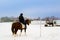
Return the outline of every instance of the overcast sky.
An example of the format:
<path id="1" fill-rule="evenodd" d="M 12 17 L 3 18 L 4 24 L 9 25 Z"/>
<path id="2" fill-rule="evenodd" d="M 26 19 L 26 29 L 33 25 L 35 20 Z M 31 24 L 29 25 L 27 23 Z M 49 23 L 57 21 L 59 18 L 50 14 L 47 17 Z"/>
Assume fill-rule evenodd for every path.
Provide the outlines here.
<path id="1" fill-rule="evenodd" d="M 15 16 L 13 17 L 18 17 L 19 16 L 22 11 L 24 15 L 24 16 L 29 17 L 42 17 L 40 18 L 48 16 L 53 16 L 60 17 L 60 0 L 0 0 L 0 17 L 9 16 L 7 17 Z"/>

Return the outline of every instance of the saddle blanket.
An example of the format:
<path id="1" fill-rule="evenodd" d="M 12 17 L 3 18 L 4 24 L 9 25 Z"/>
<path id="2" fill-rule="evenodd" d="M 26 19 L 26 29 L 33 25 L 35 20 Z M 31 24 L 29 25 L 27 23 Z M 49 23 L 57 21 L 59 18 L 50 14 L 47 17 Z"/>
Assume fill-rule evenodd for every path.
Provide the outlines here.
<path id="1" fill-rule="evenodd" d="M 22 22 L 21 25 L 22 23 L 22 28 L 25 28 L 25 26 Z"/>

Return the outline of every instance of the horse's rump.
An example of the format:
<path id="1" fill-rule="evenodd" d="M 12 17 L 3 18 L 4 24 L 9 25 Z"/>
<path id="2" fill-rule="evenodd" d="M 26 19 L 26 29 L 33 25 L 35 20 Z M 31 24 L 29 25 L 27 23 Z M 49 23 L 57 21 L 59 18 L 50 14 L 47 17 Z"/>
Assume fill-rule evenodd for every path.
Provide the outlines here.
<path id="1" fill-rule="evenodd" d="M 19 22 L 15 22 L 12 24 L 12 28 L 13 26 L 16 27 L 22 27 L 21 23 Z"/>

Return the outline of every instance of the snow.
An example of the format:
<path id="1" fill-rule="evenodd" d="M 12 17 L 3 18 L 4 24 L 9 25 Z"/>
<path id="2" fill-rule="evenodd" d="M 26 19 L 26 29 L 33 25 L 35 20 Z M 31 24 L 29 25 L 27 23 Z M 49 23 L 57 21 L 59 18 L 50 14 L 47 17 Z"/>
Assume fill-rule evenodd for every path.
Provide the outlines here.
<path id="1" fill-rule="evenodd" d="M 12 22 L 8 22 L 0 23 L 0 40 L 60 40 L 60 27 L 55 26 L 53 27 L 44 27 L 45 21 L 32 21 L 30 25 L 28 26 L 27 24 L 27 29 L 26 36 L 23 29 L 23 31 L 20 37 L 20 32 L 19 29 L 17 34 L 18 34 L 16 37 L 12 36 L 11 28 L 12 24 Z"/>

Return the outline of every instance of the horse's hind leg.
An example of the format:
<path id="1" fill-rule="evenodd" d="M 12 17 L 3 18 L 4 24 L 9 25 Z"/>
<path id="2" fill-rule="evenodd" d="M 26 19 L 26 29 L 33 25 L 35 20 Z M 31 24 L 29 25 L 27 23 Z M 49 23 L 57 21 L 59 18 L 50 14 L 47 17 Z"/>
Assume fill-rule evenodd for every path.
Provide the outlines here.
<path id="1" fill-rule="evenodd" d="M 17 29 L 15 29 L 15 34 L 17 34 Z"/>
<path id="2" fill-rule="evenodd" d="M 19 29 L 15 29 L 14 34 L 15 38 L 18 30 Z"/>

